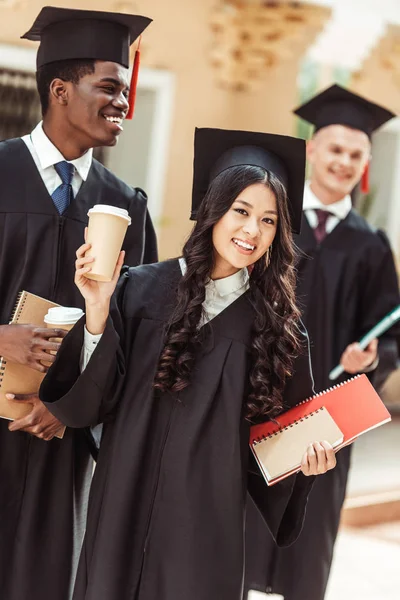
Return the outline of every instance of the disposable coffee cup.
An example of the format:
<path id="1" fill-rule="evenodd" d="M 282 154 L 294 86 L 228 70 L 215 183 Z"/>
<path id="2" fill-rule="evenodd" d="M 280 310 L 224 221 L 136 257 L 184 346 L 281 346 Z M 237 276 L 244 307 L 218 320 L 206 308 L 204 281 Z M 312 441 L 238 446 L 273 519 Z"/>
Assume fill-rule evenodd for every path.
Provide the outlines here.
<path id="1" fill-rule="evenodd" d="M 44 318 L 44 321 L 47 327 L 47 328 L 64 329 L 69 331 L 75 324 L 84 314 L 83 310 L 79 308 L 67 307 L 61 307 L 54 307 L 50 308 Z"/>
<path id="2" fill-rule="evenodd" d="M 63 329 L 68 331 L 72 329 L 76 322 L 82 317 L 84 313 L 82 309 L 70 307 L 54 307 L 50 308 L 44 318 L 44 322 L 47 328 L 52 329 Z M 49 341 L 56 342 L 61 342 L 62 338 L 55 337 L 57 338 L 49 338 Z M 41 362 L 48 367 L 52 364 L 45 361 Z M 50 351 L 50 354 L 56 355 L 56 351 Z"/>
<path id="3" fill-rule="evenodd" d="M 108 282 L 112 280 L 114 272 L 126 233 L 128 227 L 131 223 L 131 219 L 127 210 L 113 206 L 97 204 L 88 211 L 89 220 L 87 238 L 86 242 L 91 244 L 91 248 L 87 252 L 85 256 L 94 256 L 94 261 L 87 266 L 91 266 L 91 271 L 85 274 L 85 277 L 92 280 Z"/>
<path id="4" fill-rule="evenodd" d="M 84 313 L 82 309 L 71 307 L 64 307 L 61 306 L 49 308 L 47 313 L 44 318 L 44 322 L 47 328 L 52 329 L 63 329 L 68 331 L 72 329 L 76 322 L 82 317 Z M 62 439 L 66 429 L 64 425 L 56 432 L 55 437 Z M 50 341 L 61 342 L 62 338 L 50 338 Z M 52 363 L 45 361 L 41 361 L 46 367 L 50 367 Z M 56 351 L 50 351 L 51 355 L 56 355 Z"/>

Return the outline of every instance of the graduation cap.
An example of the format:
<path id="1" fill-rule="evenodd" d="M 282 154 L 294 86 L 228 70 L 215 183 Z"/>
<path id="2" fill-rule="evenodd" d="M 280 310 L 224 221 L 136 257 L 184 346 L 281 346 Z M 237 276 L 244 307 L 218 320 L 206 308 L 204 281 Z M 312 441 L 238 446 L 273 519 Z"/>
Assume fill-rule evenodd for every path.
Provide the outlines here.
<path id="1" fill-rule="evenodd" d="M 37 57 L 37 68 L 53 62 L 71 59 L 89 59 L 116 62 L 129 69 L 129 52 L 130 46 L 143 32 L 152 20 L 143 16 L 111 12 L 71 9 L 47 6 L 42 9 L 31 28 L 22 38 L 40 42 Z M 126 118 L 131 118 L 133 114 L 134 103 L 140 58 L 139 50 L 137 49 L 133 68 L 129 99 L 130 109 Z"/>
<path id="2" fill-rule="evenodd" d="M 316 131 L 330 125 L 339 124 L 363 131 L 370 137 L 374 131 L 395 116 L 394 113 L 340 86 L 335 84 L 312 98 L 306 103 L 294 110 L 295 114 L 312 124 L 315 125 Z"/>
<path id="3" fill-rule="evenodd" d="M 307 102 L 293 111 L 297 115 L 315 126 L 315 132 L 327 126 L 339 124 L 365 132 L 370 139 L 373 132 L 395 116 L 394 113 L 338 85 L 333 85 L 312 98 Z M 363 191 L 368 191 L 367 179 L 368 173 L 368 165 L 367 167 L 362 185 Z"/>
<path id="4" fill-rule="evenodd" d="M 292 229 L 295 234 L 300 232 L 305 175 L 305 141 L 300 139 L 287 136 L 255 132 L 240 131 L 204 128 L 196 128 L 195 133 L 194 166 L 191 219 L 196 219 L 197 212 L 211 182 L 221 173 L 230 167 L 250 165 L 263 168 L 277 176 L 287 191 L 289 202 L 289 209 Z"/>

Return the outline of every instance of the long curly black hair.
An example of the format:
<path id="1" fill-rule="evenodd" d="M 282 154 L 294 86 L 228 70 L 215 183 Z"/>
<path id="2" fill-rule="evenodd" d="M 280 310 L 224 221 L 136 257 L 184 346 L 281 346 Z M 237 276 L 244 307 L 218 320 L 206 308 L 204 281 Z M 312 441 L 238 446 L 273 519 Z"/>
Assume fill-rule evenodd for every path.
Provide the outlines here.
<path id="1" fill-rule="evenodd" d="M 260 416 L 274 418 L 282 409 L 282 398 L 285 382 L 292 372 L 293 360 L 300 350 L 298 322 L 300 316 L 295 301 L 294 247 L 292 237 L 287 198 L 285 189 L 277 177 L 261 168 L 253 166 L 240 166 L 227 169 L 218 175 L 211 183 L 198 212 L 197 221 L 183 249 L 183 256 L 186 262 L 187 269 L 178 286 L 175 309 L 168 324 L 164 348 L 161 354 L 154 383 L 155 388 L 163 392 L 179 392 L 188 386 L 195 361 L 196 348 L 201 342 L 201 330 L 199 326 L 203 311 L 202 305 L 205 299 L 205 289 L 214 267 L 214 252 L 212 240 L 213 227 L 226 213 L 240 193 L 250 185 L 261 183 L 272 190 L 277 200 L 278 216 L 278 225 L 269 264 L 268 253 L 256 262 L 250 276 L 249 298 L 255 313 L 254 325 L 252 334 L 248 396 L 246 400 L 246 418 L 251 421 Z"/>

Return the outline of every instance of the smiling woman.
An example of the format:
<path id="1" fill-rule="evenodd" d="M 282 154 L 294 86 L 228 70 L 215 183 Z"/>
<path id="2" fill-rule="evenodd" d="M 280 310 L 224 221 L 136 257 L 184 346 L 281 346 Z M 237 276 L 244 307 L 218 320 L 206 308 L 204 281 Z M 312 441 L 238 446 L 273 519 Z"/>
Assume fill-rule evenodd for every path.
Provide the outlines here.
<path id="1" fill-rule="evenodd" d="M 255 321 L 252 348 L 254 360 L 249 376 L 253 389 L 248 398 L 246 414 L 249 418 L 276 414 L 282 409 L 281 396 L 287 373 L 291 373 L 291 363 L 299 349 L 297 323 L 298 313 L 294 300 L 294 281 L 292 227 L 286 190 L 281 178 L 267 168 L 278 158 L 269 150 L 268 141 L 272 146 L 275 136 L 263 140 L 265 151 L 256 146 L 252 157 L 246 156 L 251 150 L 247 146 L 244 157 L 241 145 L 230 150 L 218 157 L 224 167 L 212 180 L 197 212 L 197 223 L 182 252 L 188 269 L 178 289 L 176 310 L 173 315 L 155 381 L 157 389 L 179 391 L 189 385 L 193 353 L 196 346 L 198 323 L 202 316 L 204 295 L 209 279 L 217 282 L 252 267 L 249 298 L 255 310 Z M 204 170 L 204 164 L 195 158 L 195 180 L 197 175 L 196 169 Z M 302 190 L 295 190 L 294 200 L 301 202 Z M 198 130 L 197 140 L 207 136 L 207 130 Z M 216 130 L 213 134 L 218 144 L 218 137 L 223 135 Z M 281 330 L 285 318 L 286 331 Z M 269 251 L 274 241 L 274 252 Z M 185 347 L 185 352 L 176 360 Z M 275 344 L 279 337 L 281 344 Z"/>
<path id="2" fill-rule="evenodd" d="M 179 259 L 148 266 L 124 270 L 115 295 L 111 301 L 124 258 L 121 254 L 112 283 L 94 282 L 84 276 L 91 271 L 91 259 L 86 257 L 87 244 L 77 250 L 75 281 L 86 301 L 86 335 L 83 321 L 69 334 L 40 392 L 49 409 L 72 427 L 105 422 L 88 518 L 86 539 L 73 599 L 103 598 L 105 588 L 109 598 L 142 600 L 192 598 L 194 593 L 197 600 L 240 600 L 242 591 L 243 546 L 246 488 L 257 503 L 279 544 L 289 544 L 299 534 L 311 481 L 303 476 L 317 473 L 312 460 L 324 471 L 335 465 L 332 447 L 311 446 L 303 457 L 302 474 L 269 489 L 248 456 L 249 419 L 269 418 L 281 410 L 285 384 L 293 370 L 308 369 L 308 358 L 300 357 L 293 365 L 301 343 L 294 289 L 292 227 L 297 227 L 297 210 L 290 211 L 287 190 L 290 186 L 292 207 L 301 209 L 304 178 L 304 141 L 278 136 L 216 130 L 196 130 L 193 206 L 197 221 Z M 290 403 L 305 397 L 311 391 L 288 386 L 284 398 Z M 275 245 L 270 264 L 267 255 L 272 239 Z M 203 178 L 207 189 L 203 195 L 197 192 Z M 82 343 L 85 357 L 78 377 Z M 208 164 L 198 159 L 216 153 Z M 295 186 L 294 164 L 301 173 Z"/>
<path id="3" fill-rule="evenodd" d="M 254 263 L 267 253 L 269 258 L 272 244 L 276 234 L 278 219 L 277 198 L 272 188 L 266 186 L 268 175 L 264 174 L 265 183 L 255 183 L 245 188 L 234 201 L 231 207 L 214 227 L 212 236 L 215 254 L 215 265 L 212 275 L 213 280 L 228 276 L 240 269 L 249 266 Z"/>

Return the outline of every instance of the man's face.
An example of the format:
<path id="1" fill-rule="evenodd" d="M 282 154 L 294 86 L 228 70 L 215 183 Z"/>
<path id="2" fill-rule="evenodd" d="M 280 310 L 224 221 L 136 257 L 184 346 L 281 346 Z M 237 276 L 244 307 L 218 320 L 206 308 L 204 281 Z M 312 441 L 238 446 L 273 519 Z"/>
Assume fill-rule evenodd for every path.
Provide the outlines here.
<path id="1" fill-rule="evenodd" d="M 332 202 L 349 194 L 360 180 L 370 156 L 371 145 L 368 137 L 364 132 L 341 125 L 331 125 L 320 130 L 309 143 L 307 149 L 308 160 L 312 166 L 311 182 L 315 182 L 321 188 L 332 195 Z"/>
<path id="2" fill-rule="evenodd" d="M 129 92 L 129 82 L 128 69 L 114 62 L 96 61 L 94 73 L 83 76 L 77 84 L 66 82 L 66 87 L 68 96 L 67 109 L 63 114 L 71 128 L 71 132 L 83 147 L 88 149 L 100 146 L 115 146 L 118 136 L 123 129 L 122 124 L 129 107 L 127 99 Z"/>

